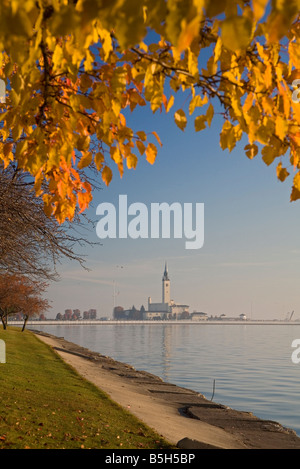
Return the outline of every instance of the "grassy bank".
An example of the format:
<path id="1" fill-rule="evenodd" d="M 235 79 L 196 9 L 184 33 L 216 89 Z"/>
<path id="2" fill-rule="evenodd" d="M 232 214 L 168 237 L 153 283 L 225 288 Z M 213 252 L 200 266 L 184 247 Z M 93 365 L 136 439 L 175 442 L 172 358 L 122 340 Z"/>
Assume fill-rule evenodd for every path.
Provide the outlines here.
<path id="1" fill-rule="evenodd" d="M 20 449 L 24 448 L 41 449 L 103 448 L 118 449 L 153 449 L 171 447 L 163 439 L 128 412 L 115 403 L 104 393 L 81 377 L 54 352 L 31 332 L 9 327 L 6 331 L 0 331 L 0 338 L 6 342 L 6 363 L 0 363 L 0 449 Z"/>

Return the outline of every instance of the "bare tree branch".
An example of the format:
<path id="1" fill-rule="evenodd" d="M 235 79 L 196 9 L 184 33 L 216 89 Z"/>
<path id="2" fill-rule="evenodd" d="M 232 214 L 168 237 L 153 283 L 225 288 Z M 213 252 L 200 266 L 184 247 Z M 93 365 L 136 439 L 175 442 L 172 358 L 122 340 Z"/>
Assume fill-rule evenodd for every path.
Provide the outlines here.
<path id="1" fill-rule="evenodd" d="M 66 223 L 60 226 L 54 217 L 50 218 L 45 214 L 42 200 L 36 196 L 31 180 L 23 173 L 10 167 L 0 172 L 0 272 L 10 272 L 48 280 L 58 280 L 56 266 L 63 258 L 79 262 L 82 267 L 87 268 L 83 256 L 76 252 L 76 248 L 94 244 L 75 231 L 81 227 L 87 227 L 87 223 L 83 224 L 79 214 L 73 223 Z"/>

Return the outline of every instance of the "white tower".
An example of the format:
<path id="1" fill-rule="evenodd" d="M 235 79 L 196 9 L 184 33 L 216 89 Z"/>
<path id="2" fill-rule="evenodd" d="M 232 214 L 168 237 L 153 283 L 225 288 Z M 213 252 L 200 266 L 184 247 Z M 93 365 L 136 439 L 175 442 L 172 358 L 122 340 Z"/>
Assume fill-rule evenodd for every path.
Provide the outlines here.
<path id="1" fill-rule="evenodd" d="M 165 265 L 165 269 L 162 280 L 162 303 L 165 303 L 170 304 L 170 282 L 168 274 L 167 263 Z"/>

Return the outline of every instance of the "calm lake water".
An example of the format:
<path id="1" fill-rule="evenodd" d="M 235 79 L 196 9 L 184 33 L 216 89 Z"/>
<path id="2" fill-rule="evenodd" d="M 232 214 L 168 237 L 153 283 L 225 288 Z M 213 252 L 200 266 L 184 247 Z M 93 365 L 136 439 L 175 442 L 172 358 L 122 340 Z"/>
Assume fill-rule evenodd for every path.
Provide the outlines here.
<path id="1" fill-rule="evenodd" d="M 211 400 L 215 380 L 214 401 L 239 410 L 250 411 L 259 417 L 276 421 L 296 431 L 300 437 L 300 365 L 292 362 L 291 355 L 294 350 L 291 346 L 294 339 L 300 339 L 300 325 L 215 325 L 193 324 L 181 325 L 141 324 L 100 325 L 37 326 L 36 329 L 56 335 L 100 353 L 130 364 L 139 370 L 145 370 L 159 376 L 169 382 L 198 391 Z"/>

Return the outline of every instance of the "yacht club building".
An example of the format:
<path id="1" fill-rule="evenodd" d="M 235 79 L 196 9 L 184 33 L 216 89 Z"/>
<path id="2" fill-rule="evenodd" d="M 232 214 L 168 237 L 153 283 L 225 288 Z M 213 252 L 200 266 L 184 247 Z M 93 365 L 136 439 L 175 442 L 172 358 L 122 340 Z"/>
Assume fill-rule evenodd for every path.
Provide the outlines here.
<path id="1" fill-rule="evenodd" d="M 184 304 L 177 304 L 171 299 L 170 286 L 170 280 L 168 272 L 167 264 L 166 262 L 162 280 L 162 299 L 160 303 L 153 302 L 150 296 L 148 300 L 147 310 L 143 305 L 138 311 L 133 305 L 131 309 L 123 310 L 125 309 L 120 306 L 115 307 L 113 314 L 115 319 L 131 319 L 154 320 L 160 319 L 164 320 L 171 319 L 182 319 L 189 316 L 189 306 Z"/>
<path id="2" fill-rule="evenodd" d="M 184 314 L 189 314 L 189 305 L 176 304 L 171 298 L 170 291 L 170 280 L 168 272 L 167 264 L 166 262 L 165 267 L 162 279 L 162 299 L 161 303 L 153 303 L 150 296 L 148 299 L 148 310 L 143 312 L 143 319 L 176 319 L 180 317 Z"/>

